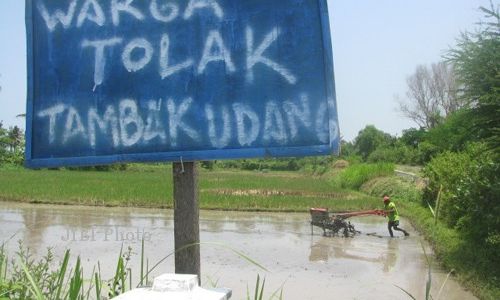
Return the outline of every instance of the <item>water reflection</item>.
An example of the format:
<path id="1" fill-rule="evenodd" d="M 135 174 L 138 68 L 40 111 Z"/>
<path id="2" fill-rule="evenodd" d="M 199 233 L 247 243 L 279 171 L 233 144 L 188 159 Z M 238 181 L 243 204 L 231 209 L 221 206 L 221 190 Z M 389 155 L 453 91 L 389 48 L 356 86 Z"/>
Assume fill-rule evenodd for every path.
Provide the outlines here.
<path id="1" fill-rule="evenodd" d="M 18 231 L 18 235 L 13 239 L 17 240 L 22 238 L 24 246 L 29 248 L 37 254 L 38 245 L 40 245 L 43 241 L 43 237 L 46 229 L 54 222 L 54 218 L 52 218 L 48 215 L 41 213 L 35 209 L 25 210 L 21 211 L 21 215 L 23 220 L 24 228 Z"/>
<path id="2" fill-rule="evenodd" d="M 400 241 L 397 239 L 387 239 L 386 248 L 372 249 L 373 252 L 366 251 L 366 243 L 359 244 L 354 238 L 332 237 L 322 237 L 314 241 L 312 241 L 310 249 L 309 262 L 326 262 L 332 259 L 344 259 L 381 264 L 384 273 L 388 273 L 395 267 L 398 260 L 398 256 Z"/>
<path id="3" fill-rule="evenodd" d="M 381 260 L 383 263 L 383 272 L 387 273 L 391 271 L 396 265 L 398 259 L 398 255 L 400 242 L 398 239 L 388 239 L 387 242 L 387 251 L 383 254 L 382 255 Z"/>

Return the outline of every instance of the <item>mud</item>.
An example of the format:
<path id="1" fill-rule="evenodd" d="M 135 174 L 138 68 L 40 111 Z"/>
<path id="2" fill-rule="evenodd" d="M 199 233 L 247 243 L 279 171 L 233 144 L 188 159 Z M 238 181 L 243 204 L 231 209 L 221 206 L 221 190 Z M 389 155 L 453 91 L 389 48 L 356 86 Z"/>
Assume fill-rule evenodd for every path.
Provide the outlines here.
<path id="1" fill-rule="evenodd" d="M 226 248 L 206 244 L 202 246 L 202 279 L 204 285 L 209 286 L 211 281 L 233 289 L 233 299 L 246 299 L 247 285 L 252 292 L 258 273 L 266 278 L 266 299 L 283 285 L 284 299 L 409 299 L 397 286 L 408 291 L 418 299 L 425 299 L 425 289 L 427 266 L 419 235 L 403 219 L 401 226 L 410 231 L 411 237 L 388 238 L 384 219 L 380 217 L 358 217 L 351 220 L 362 233 L 354 238 L 323 237 L 320 230 L 315 229 L 312 236 L 308 214 L 243 213 L 202 211 L 200 221 L 202 243 L 218 242 L 241 251 L 269 269 L 269 273 L 262 271 Z M 84 273 L 88 275 L 98 259 L 101 263 L 104 278 L 111 277 L 120 247 L 132 247 L 135 253 L 131 261 L 135 273 L 139 273 L 140 253 L 140 239 L 145 238 L 146 255 L 151 266 L 173 250 L 173 216 L 171 211 L 139 209 L 34 205 L 6 203 L 0 203 L 0 241 L 6 241 L 9 254 L 14 255 L 18 240 L 23 240 L 24 245 L 31 248 L 36 256 L 44 256 L 47 247 L 53 247 L 56 256 L 60 258 L 66 248 L 71 248 L 72 256 L 80 255 L 84 262 Z M 477 299 L 451 279 L 444 286 L 441 299 Z M 434 266 L 432 290 L 435 299 L 447 274 Z M 170 256 L 155 273 L 174 272 L 174 260 Z"/>

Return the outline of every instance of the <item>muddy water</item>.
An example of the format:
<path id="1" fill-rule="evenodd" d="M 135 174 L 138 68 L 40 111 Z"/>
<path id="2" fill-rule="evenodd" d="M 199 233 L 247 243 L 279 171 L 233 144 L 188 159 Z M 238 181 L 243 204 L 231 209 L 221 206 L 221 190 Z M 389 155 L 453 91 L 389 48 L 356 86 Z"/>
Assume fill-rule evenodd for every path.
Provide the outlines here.
<path id="1" fill-rule="evenodd" d="M 401 286 L 419 299 L 424 299 L 427 267 L 418 234 L 403 220 L 401 225 L 412 233 L 409 238 L 388 238 L 384 219 L 379 217 L 367 217 L 351 219 L 355 225 L 363 234 L 352 239 L 323 237 L 318 229 L 311 235 L 308 214 L 241 213 L 201 211 L 201 242 L 219 242 L 241 251 L 270 270 L 267 274 L 229 250 L 208 244 L 202 246 L 202 275 L 204 285 L 209 286 L 211 281 L 234 290 L 233 299 L 246 299 L 247 285 L 252 292 L 258 272 L 267 278 L 266 284 L 267 298 L 283 285 L 284 299 L 409 299 L 397 286 Z M 130 262 L 135 272 L 139 272 L 140 253 L 140 239 L 145 238 L 146 255 L 151 266 L 173 250 L 173 216 L 171 211 L 117 208 L 72 207 L 0 203 L 0 241 L 7 241 L 7 249 L 11 255 L 15 252 L 18 240 L 22 240 L 25 246 L 32 248 L 35 256 L 43 256 L 47 247 L 52 247 L 57 257 L 61 257 L 65 248 L 71 248 L 72 254 L 81 256 L 84 262 L 84 271 L 87 275 L 96 263 L 100 260 L 105 278 L 110 278 L 121 246 L 131 246 L 135 253 Z M 465 291 L 453 280 L 449 280 L 444 287 L 441 299 L 475 299 L 469 292 Z M 444 272 L 434 269 L 432 290 L 435 297 L 446 276 Z M 155 274 L 174 271 L 174 260 L 172 256 L 163 262 Z"/>

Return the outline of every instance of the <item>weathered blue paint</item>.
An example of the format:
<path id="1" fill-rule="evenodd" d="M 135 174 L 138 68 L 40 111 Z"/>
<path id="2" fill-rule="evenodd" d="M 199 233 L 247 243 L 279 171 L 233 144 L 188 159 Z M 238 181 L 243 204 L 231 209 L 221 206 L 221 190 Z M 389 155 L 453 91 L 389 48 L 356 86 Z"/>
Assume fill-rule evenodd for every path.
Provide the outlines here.
<path id="1" fill-rule="evenodd" d="M 28 86 L 26 162 L 29 168 L 105 164 L 118 162 L 179 161 L 265 157 L 324 155 L 338 152 L 339 139 L 330 32 L 326 0 L 178 0 L 149 0 L 145 1 L 105 0 L 26 0 L 26 17 L 28 52 Z"/>

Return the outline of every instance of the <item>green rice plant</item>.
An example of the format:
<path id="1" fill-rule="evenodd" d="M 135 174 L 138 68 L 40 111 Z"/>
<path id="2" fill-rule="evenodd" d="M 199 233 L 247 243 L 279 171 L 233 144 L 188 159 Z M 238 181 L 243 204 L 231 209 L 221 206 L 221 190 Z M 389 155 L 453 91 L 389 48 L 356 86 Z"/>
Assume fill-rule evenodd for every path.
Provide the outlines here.
<path id="1" fill-rule="evenodd" d="M 146 177 L 142 171 L 109 172 L 81 171 L 20 170 L 16 171 L 0 170 L 0 201 L 9 201 L 37 203 L 106 206 L 123 206 L 173 208 L 172 179 L 170 169 L 164 167 L 151 169 Z M 311 176 L 300 172 L 274 172 L 266 173 L 246 171 L 229 171 L 225 170 L 209 172 L 201 170 L 200 175 L 200 209 L 288 211 L 307 211 L 313 204 L 330 207 L 347 199 L 356 200 L 364 197 L 359 194 L 341 189 L 333 189 L 328 177 Z M 349 201 L 353 209 L 362 208 L 355 206 L 355 201 Z"/>

